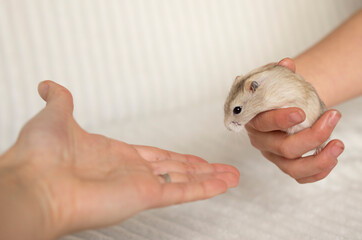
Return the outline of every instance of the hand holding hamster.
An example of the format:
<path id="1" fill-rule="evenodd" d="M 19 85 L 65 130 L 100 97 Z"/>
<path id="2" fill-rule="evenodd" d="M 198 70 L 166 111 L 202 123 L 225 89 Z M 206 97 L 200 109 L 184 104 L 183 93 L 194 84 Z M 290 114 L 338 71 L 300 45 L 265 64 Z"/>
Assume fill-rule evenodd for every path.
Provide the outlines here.
<path id="1" fill-rule="evenodd" d="M 303 154 L 320 146 L 327 140 L 341 116 L 339 112 L 335 110 L 326 111 L 323 103 L 312 86 L 295 73 L 295 66 L 293 60 L 286 58 L 276 64 L 271 64 L 253 71 L 243 77 L 239 77 L 235 80 L 225 104 L 225 123 L 228 128 L 234 131 L 240 131 L 245 124 L 252 145 L 260 150 L 265 157 L 277 165 L 280 169 L 294 178 L 300 183 L 314 182 L 326 177 L 337 163 L 337 157 L 342 151 L 332 153 L 336 146 L 343 150 L 343 143 L 337 140 L 333 140 L 317 155 L 302 157 Z M 262 89 L 267 86 L 266 82 L 270 80 L 270 76 L 280 77 L 269 82 L 272 89 Z M 298 79 L 281 79 L 290 76 Z M 240 93 L 241 88 L 246 91 Z M 314 104 L 312 107 L 307 104 Z"/>

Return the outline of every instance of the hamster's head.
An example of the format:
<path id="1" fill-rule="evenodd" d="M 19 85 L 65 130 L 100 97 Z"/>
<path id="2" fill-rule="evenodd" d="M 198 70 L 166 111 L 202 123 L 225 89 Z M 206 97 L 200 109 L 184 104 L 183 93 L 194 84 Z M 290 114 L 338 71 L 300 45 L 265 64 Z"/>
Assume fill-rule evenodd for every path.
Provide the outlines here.
<path id="1" fill-rule="evenodd" d="M 238 76 L 235 80 L 232 86 L 224 106 L 224 123 L 227 129 L 235 132 L 239 132 L 243 129 L 244 125 L 252 119 L 253 115 L 252 104 L 250 104 L 254 96 L 255 90 L 259 87 L 259 83 L 253 77 L 247 76 L 244 77 Z"/>

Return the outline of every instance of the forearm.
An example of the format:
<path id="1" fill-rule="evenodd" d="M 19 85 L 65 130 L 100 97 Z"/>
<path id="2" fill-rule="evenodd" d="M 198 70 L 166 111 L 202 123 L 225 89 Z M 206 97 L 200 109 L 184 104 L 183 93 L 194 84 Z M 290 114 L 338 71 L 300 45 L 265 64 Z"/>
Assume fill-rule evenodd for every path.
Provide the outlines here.
<path id="1" fill-rule="evenodd" d="M 329 107 L 353 98 L 362 94 L 362 9 L 354 15 L 334 31 L 310 49 L 295 58 L 295 62 L 297 67 L 296 71 L 314 86 L 322 99 Z"/>

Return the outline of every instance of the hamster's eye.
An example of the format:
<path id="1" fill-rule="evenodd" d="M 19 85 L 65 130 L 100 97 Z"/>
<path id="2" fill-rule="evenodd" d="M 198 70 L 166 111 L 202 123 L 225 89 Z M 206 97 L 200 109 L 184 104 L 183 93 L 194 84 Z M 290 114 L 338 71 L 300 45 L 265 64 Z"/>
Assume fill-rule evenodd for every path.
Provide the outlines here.
<path id="1" fill-rule="evenodd" d="M 242 111 L 242 107 L 238 106 L 234 108 L 233 111 L 234 114 L 238 114 Z"/>

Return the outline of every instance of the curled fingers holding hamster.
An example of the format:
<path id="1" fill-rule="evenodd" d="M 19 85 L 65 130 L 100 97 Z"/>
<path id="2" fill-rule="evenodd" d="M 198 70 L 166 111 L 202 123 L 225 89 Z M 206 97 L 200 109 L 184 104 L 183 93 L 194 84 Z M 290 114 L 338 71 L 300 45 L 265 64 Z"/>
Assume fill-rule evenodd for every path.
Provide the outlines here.
<path id="1" fill-rule="evenodd" d="M 334 139 L 324 146 L 341 116 L 339 112 L 335 110 L 326 111 L 323 103 L 312 86 L 296 75 L 294 62 L 290 59 L 284 59 L 277 64 L 271 64 L 258 69 L 235 81 L 225 105 L 225 125 L 231 130 L 238 131 L 244 124 L 252 145 L 261 151 L 264 156 L 275 164 L 283 171 L 301 183 L 315 182 L 326 177 L 337 163 L 337 158 L 343 151 L 343 142 Z M 280 89 L 275 89 L 276 93 L 269 94 L 273 86 L 265 86 L 270 84 L 269 79 L 278 73 Z M 238 96 L 239 100 L 234 100 L 236 84 L 242 85 L 245 92 Z M 301 84 L 290 90 L 286 86 L 291 78 L 295 78 L 290 86 Z M 316 154 L 303 157 L 301 156 L 307 152 L 317 148 Z M 260 101 L 252 106 L 255 100 Z M 249 102 L 243 105 L 242 101 Z M 244 98 L 249 100 L 240 100 Z M 285 101 L 283 99 L 285 93 Z"/>
<path id="2" fill-rule="evenodd" d="M 252 145 L 259 149 L 265 157 L 274 163 L 285 172 L 301 183 L 315 182 L 326 177 L 338 162 L 337 157 L 344 151 L 344 144 L 339 140 L 327 141 L 342 114 L 335 110 L 329 110 L 323 113 L 311 126 L 292 135 L 280 130 L 285 130 L 303 122 L 308 114 L 298 108 L 292 107 L 267 111 L 259 114 L 244 126 L 248 132 Z M 293 60 L 287 58 L 277 63 L 295 72 L 297 66 L 299 74 L 313 85 L 321 99 L 330 107 L 362 95 L 362 70 L 361 66 L 362 58 L 362 46 L 361 42 L 362 30 L 362 10 L 359 10 L 352 16 L 327 36 Z M 328 142 L 324 149 L 316 155 L 302 157 L 303 154 L 318 147 L 325 142 Z"/>

